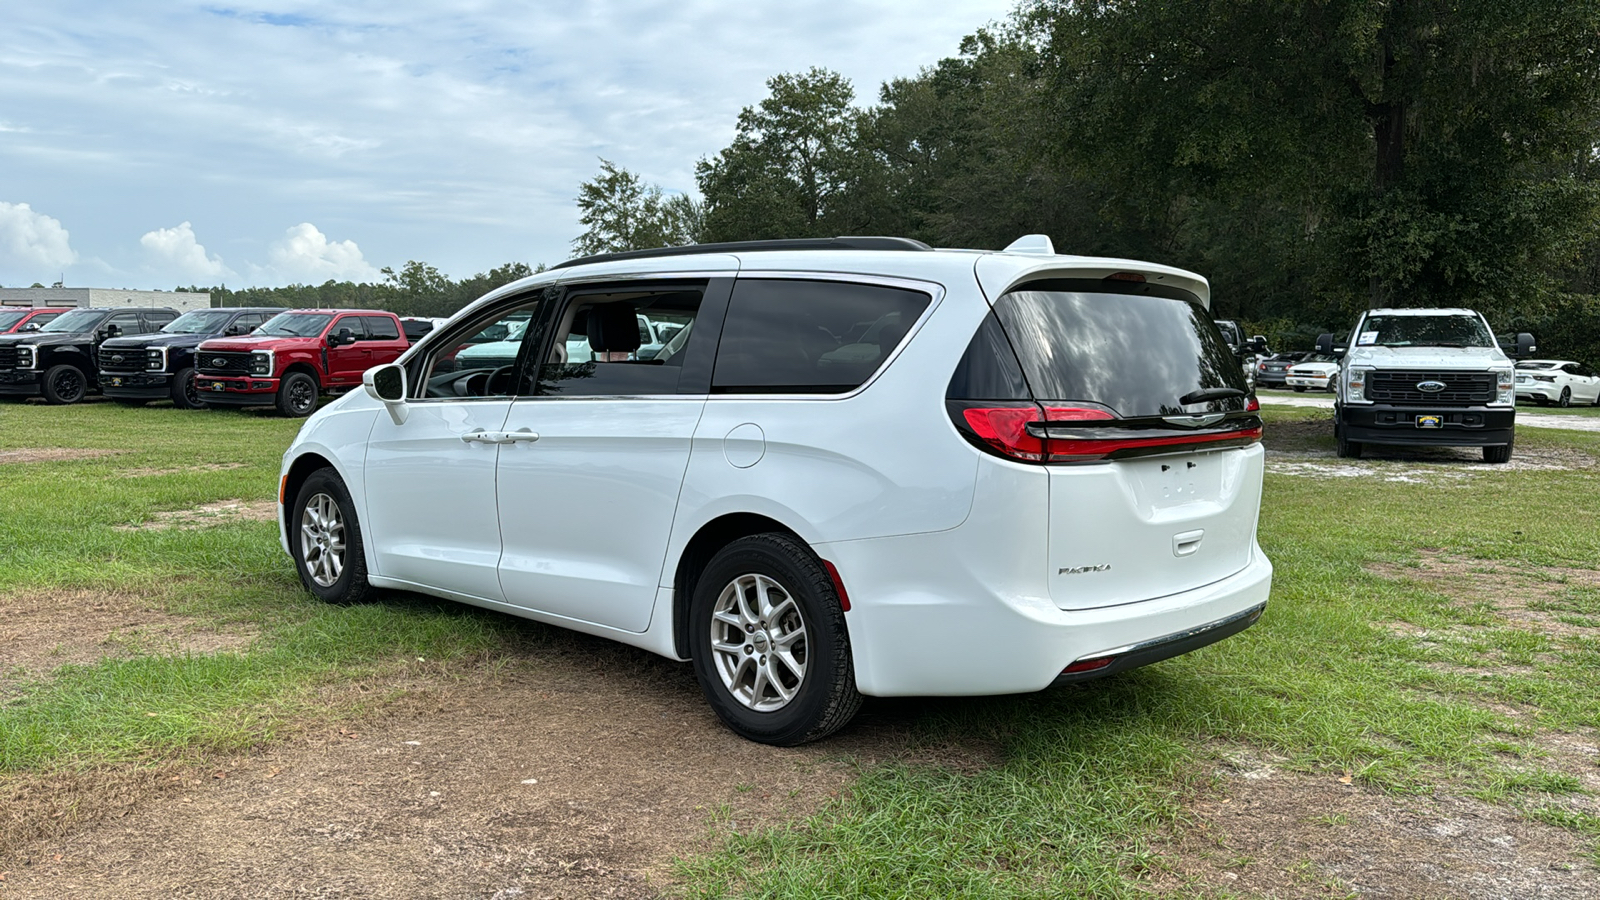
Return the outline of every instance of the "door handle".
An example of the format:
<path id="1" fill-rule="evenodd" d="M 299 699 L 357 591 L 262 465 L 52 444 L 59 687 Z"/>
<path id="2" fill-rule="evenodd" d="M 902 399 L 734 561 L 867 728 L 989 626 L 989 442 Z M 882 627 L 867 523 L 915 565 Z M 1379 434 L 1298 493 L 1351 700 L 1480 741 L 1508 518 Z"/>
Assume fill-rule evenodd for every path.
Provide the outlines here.
<path id="1" fill-rule="evenodd" d="M 525 427 L 513 432 L 504 432 L 500 433 L 501 439 L 500 443 L 516 443 L 520 442 L 529 443 L 535 442 L 539 440 L 539 434 L 531 431 L 531 429 Z"/>
<path id="2" fill-rule="evenodd" d="M 491 432 L 480 429 L 475 430 L 463 433 L 460 437 L 463 442 L 474 443 L 495 444 L 502 443 L 501 437 L 503 433 L 497 432 Z"/>

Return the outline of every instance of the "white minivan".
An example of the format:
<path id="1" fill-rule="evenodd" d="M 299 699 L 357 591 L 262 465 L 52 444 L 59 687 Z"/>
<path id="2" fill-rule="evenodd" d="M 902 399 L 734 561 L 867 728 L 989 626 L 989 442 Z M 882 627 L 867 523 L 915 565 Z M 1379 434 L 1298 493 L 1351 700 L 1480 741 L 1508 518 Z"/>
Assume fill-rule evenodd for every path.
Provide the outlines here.
<path id="1" fill-rule="evenodd" d="M 1264 611 L 1273 570 L 1255 541 L 1263 473 L 1262 422 L 1234 355 L 1210 319 L 1208 282 L 1196 274 L 1145 262 L 1055 255 L 1047 239 L 1032 235 L 1002 252 L 939 250 L 902 238 L 836 238 L 705 245 L 578 259 L 489 293 L 309 420 L 285 455 L 280 490 L 282 540 L 308 590 L 329 601 L 355 601 L 375 587 L 424 592 L 618 640 L 693 665 L 709 703 L 730 728 L 751 739 L 784 746 L 822 737 L 847 723 L 865 696 L 1006 694 L 1101 677 L 1187 652 L 1248 628 Z M 475 366 L 468 350 L 523 323 L 516 353 Z M 668 339 L 642 355 L 641 314 Z M 573 342 L 592 351 L 579 362 L 568 357 Z"/>

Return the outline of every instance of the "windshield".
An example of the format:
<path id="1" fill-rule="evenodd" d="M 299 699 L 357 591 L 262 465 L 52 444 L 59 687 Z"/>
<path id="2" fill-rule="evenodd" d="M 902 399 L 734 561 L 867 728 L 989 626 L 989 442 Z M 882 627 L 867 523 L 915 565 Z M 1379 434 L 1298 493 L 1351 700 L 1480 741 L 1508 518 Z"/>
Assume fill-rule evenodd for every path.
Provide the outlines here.
<path id="1" fill-rule="evenodd" d="M 1462 314 L 1442 315 L 1379 315 L 1367 317 L 1360 327 L 1356 342 L 1358 346 L 1402 347 L 1407 346 L 1474 347 L 1497 347 L 1494 339 L 1478 316 Z"/>
<path id="2" fill-rule="evenodd" d="M 283 313 L 269 320 L 255 331 L 255 335 L 285 337 L 289 336 L 310 337 L 320 335 L 332 318 L 332 314 L 292 313 Z"/>
<path id="3" fill-rule="evenodd" d="M 184 314 L 160 329 L 161 333 L 174 334 L 207 334 L 221 331 L 233 313 L 226 311 L 195 311 Z"/>
<path id="4" fill-rule="evenodd" d="M 28 311 L 17 311 L 0 313 L 0 331 L 5 331 L 10 329 L 20 322 L 28 315 Z"/>
<path id="5" fill-rule="evenodd" d="M 80 309 L 64 314 L 41 329 L 41 333 L 46 332 L 58 333 L 63 332 L 85 332 L 93 330 L 100 322 L 110 315 L 110 311 L 93 309 Z"/>

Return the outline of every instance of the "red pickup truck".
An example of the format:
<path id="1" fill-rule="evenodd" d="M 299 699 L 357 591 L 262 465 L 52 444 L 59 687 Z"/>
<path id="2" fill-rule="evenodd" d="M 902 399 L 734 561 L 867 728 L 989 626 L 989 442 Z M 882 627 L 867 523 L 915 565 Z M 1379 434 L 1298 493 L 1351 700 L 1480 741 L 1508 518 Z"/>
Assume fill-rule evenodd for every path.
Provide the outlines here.
<path id="1" fill-rule="evenodd" d="M 71 308 L 0 308 L 0 334 L 18 333 L 35 331 L 62 314 L 72 311 Z"/>
<path id="2" fill-rule="evenodd" d="M 197 394 L 207 404 L 236 406 L 275 405 L 284 416 L 305 417 L 315 410 L 319 393 L 341 393 L 361 384 L 362 374 L 370 368 L 396 360 L 410 345 L 395 314 L 376 310 L 322 310 L 291 310 L 275 316 L 247 336 L 209 340 L 198 346 L 195 356 Z"/>

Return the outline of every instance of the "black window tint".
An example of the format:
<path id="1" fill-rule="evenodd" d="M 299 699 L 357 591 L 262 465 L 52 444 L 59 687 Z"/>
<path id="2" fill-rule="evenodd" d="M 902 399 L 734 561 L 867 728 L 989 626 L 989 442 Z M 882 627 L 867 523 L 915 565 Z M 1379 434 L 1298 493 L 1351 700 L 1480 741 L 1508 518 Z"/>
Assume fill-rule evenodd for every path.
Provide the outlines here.
<path id="1" fill-rule="evenodd" d="M 377 340 L 398 340 L 400 335 L 394 320 L 387 317 L 373 316 L 360 316 L 365 325 L 368 339 Z"/>
<path id="2" fill-rule="evenodd" d="M 949 399 L 966 400 L 1030 400 L 1028 388 L 1016 356 L 997 318 L 992 311 L 985 318 L 969 344 L 952 378 L 946 394 Z"/>
<path id="3" fill-rule="evenodd" d="M 329 335 L 338 335 L 341 331 L 348 330 L 357 341 L 366 339 L 366 331 L 361 321 L 365 317 L 354 316 L 345 316 L 337 320 L 330 331 Z"/>
<path id="4" fill-rule="evenodd" d="M 995 307 L 1035 398 L 1041 401 L 1083 401 L 1104 405 L 1122 417 L 1168 415 L 1187 411 L 1179 398 L 1203 388 L 1238 388 L 1242 397 L 1212 402 L 1214 409 L 1242 409 L 1245 386 L 1242 368 L 1203 306 L 1189 293 L 1160 285 L 1070 280 L 1036 282 L 1002 296 Z"/>
<path id="5" fill-rule="evenodd" d="M 823 281 L 740 279 L 734 288 L 719 345 L 712 382 L 713 393 L 842 393 L 854 389 L 871 377 L 899 344 L 932 299 L 926 293 L 890 287 Z"/>
<path id="6" fill-rule="evenodd" d="M 125 336 L 144 333 L 145 329 L 141 325 L 139 314 L 130 312 L 113 315 L 107 322 L 104 328 L 109 328 L 114 326 L 119 329 L 118 334 Z"/>
<path id="7" fill-rule="evenodd" d="M 171 312 L 155 311 L 142 314 L 145 323 L 144 330 L 148 332 L 155 332 L 176 319 L 177 315 Z"/>

